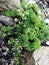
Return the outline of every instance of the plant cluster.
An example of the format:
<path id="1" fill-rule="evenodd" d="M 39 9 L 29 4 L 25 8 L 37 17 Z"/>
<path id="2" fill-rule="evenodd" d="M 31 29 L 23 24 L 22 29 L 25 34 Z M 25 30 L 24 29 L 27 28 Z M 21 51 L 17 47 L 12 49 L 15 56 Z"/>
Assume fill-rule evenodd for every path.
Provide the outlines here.
<path id="1" fill-rule="evenodd" d="M 14 17 L 14 22 L 13 26 L 9 27 L 11 26 L 3 26 L 1 27 L 2 35 L 2 36 L 6 37 L 4 36 L 10 36 L 9 41 L 8 39 L 8 44 L 11 45 L 12 45 L 12 50 L 15 52 L 13 54 L 16 65 L 19 65 L 19 60 L 21 53 L 21 52 L 24 47 L 27 51 L 38 50 L 40 48 L 41 44 L 42 43 L 49 39 L 49 26 L 45 24 L 47 23 L 44 22 L 44 14 L 43 10 L 40 9 L 35 3 L 26 5 L 23 5 L 23 2 L 22 5 L 24 6 L 22 6 L 24 10 L 22 11 L 18 9 L 19 10 L 5 11 L 5 15 L 7 16 Z"/>

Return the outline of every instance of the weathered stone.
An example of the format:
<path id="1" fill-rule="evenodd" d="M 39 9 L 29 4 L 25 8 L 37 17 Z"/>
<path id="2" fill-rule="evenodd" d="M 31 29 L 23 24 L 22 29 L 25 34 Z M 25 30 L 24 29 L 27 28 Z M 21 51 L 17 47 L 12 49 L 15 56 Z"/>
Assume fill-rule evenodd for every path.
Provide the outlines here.
<path id="1" fill-rule="evenodd" d="M 49 19 L 47 18 L 43 21 L 45 21 L 45 23 L 49 24 Z"/>
<path id="2" fill-rule="evenodd" d="M 14 60 L 12 58 L 11 61 L 10 65 L 14 65 Z"/>
<path id="3" fill-rule="evenodd" d="M 2 25 L 2 23 L 0 23 L 0 28 Z"/>
<path id="4" fill-rule="evenodd" d="M 47 41 L 46 44 L 49 45 L 49 41 Z"/>
<path id="5" fill-rule="evenodd" d="M 49 2 L 49 0 L 45 0 L 48 2 Z"/>
<path id="6" fill-rule="evenodd" d="M 11 10 L 18 9 L 16 8 L 22 9 L 20 5 L 20 0 L 0 0 L 0 10 L 4 11 L 5 10 L 10 10 L 13 9 Z"/>
<path id="7" fill-rule="evenodd" d="M 34 51 L 33 56 L 35 60 L 35 65 L 49 65 L 49 47 L 45 46 L 46 47 L 42 46 L 41 49 L 40 49 L 36 51 Z"/>
<path id="8" fill-rule="evenodd" d="M 6 25 L 7 26 L 12 26 L 13 24 L 13 19 L 9 17 L 3 16 L 5 15 L 0 15 L 0 22 Z"/>
<path id="9" fill-rule="evenodd" d="M 2 36 L 1 38 L 0 36 L 0 44 L 2 44 L 3 40 Z"/>

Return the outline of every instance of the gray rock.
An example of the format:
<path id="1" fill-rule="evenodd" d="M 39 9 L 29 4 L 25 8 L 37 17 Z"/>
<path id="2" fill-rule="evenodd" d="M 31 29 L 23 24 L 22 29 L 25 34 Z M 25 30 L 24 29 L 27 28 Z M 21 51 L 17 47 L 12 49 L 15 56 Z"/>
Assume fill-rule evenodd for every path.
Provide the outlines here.
<path id="1" fill-rule="evenodd" d="M 0 36 L 0 44 L 2 44 L 3 40 L 2 36 L 1 38 Z"/>
<path id="2" fill-rule="evenodd" d="M 46 22 L 49 26 L 49 19 L 47 17 L 44 21 L 45 21 L 45 24 Z"/>
<path id="3" fill-rule="evenodd" d="M 9 17 L 3 16 L 5 15 L 0 15 L 0 22 L 6 25 L 7 26 L 12 26 L 13 24 L 13 19 Z"/>
<path id="4" fill-rule="evenodd" d="M 49 2 L 49 0 L 45 0 L 48 2 Z"/>
<path id="5" fill-rule="evenodd" d="M 40 49 L 36 51 L 34 51 L 33 56 L 35 60 L 35 65 L 49 65 L 49 47 L 45 46 L 47 47 L 42 46 L 41 49 Z"/>
<path id="6" fill-rule="evenodd" d="M 0 23 L 0 28 L 2 25 L 2 23 Z"/>
<path id="7" fill-rule="evenodd" d="M 45 8 L 46 17 L 49 19 L 49 8 Z"/>
<path id="8" fill-rule="evenodd" d="M 15 60 L 11 59 L 11 63 L 8 65 L 14 65 L 14 61 Z"/>
<path id="9" fill-rule="evenodd" d="M 20 1 L 22 0 L 0 0 L 0 9 L 1 11 L 8 10 L 14 10 L 18 9 L 18 8 L 22 10 L 21 6 L 20 5 Z"/>
<path id="10" fill-rule="evenodd" d="M 49 47 L 49 41 L 46 41 L 46 45 L 48 45 Z"/>
<path id="11" fill-rule="evenodd" d="M 9 50 L 7 47 L 2 47 L 2 50 L 6 51 L 1 54 L 5 56 L 6 56 Z"/>

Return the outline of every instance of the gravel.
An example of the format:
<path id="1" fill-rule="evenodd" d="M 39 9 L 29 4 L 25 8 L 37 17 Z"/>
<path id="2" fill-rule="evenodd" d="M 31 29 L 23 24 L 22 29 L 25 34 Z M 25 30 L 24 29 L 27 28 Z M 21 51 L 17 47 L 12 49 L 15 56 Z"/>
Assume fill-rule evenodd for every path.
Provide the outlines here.
<path id="1" fill-rule="evenodd" d="M 12 50 L 11 52 L 11 46 L 10 48 L 8 44 L 4 42 L 4 38 L 0 37 L 0 65 L 14 65 L 13 54 Z"/>

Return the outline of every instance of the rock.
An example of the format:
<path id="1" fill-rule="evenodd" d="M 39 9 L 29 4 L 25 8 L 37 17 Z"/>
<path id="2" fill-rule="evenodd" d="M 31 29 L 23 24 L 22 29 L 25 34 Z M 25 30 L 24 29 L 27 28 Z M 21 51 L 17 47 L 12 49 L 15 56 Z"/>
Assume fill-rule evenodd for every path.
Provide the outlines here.
<path id="1" fill-rule="evenodd" d="M 48 2 L 49 2 L 49 0 L 45 0 Z"/>
<path id="2" fill-rule="evenodd" d="M 48 42 L 47 40 L 46 45 L 49 45 L 49 41 Z"/>
<path id="3" fill-rule="evenodd" d="M 26 4 L 30 4 L 37 3 L 33 0 L 28 0 L 28 3 Z"/>
<path id="4" fill-rule="evenodd" d="M 35 60 L 35 65 L 49 65 L 49 47 L 45 46 L 46 47 L 42 46 L 39 50 L 35 51 L 34 50 L 33 56 Z"/>
<path id="5" fill-rule="evenodd" d="M 3 15 L 0 15 L 0 22 L 7 26 L 12 26 L 13 24 L 13 19 L 11 17 L 7 17 Z"/>
<path id="6" fill-rule="evenodd" d="M 22 9 L 20 5 L 20 0 L 0 0 L 0 9 L 1 11 L 8 10 L 16 10 L 17 8 Z"/>
<path id="7" fill-rule="evenodd" d="M 0 65 L 4 65 L 3 64 L 0 60 Z"/>
<path id="8" fill-rule="evenodd" d="M 49 19 L 47 18 L 44 20 L 46 24 L 49 24 Z"/>
<path id="9" fill-rule="evenodd" d="M 10 65 L 14 65 L 14 60 L 12 58 L 11 61 Z"/>
<path id="10" fill-rule="evenodd" d="M 3 40 L 2 36 L 1 38 L 0 36 L 0 46 L 2 44 Z"/>
<path id="11" fill-rule="evenodd" d="M 45 8 L 46 17 L 49 18 L 49 8 Z"/>
<path id="12" fill-rule="evenodd" d="M 2 25 L 2 23 L 0 23 L 0 28 Z"/>

